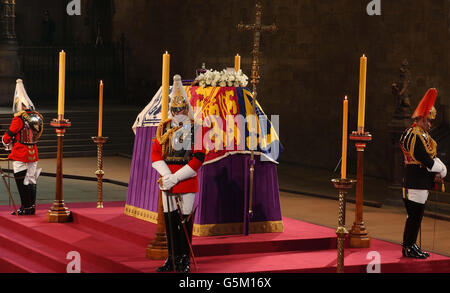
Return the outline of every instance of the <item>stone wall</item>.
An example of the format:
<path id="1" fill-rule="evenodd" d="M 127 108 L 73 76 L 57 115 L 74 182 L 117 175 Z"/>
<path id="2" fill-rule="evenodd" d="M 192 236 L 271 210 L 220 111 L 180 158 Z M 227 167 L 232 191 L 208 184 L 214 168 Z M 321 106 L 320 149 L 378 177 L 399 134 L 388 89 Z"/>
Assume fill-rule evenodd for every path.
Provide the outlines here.
<path id="1" fill-rule="evenodd" d="M 337 0 L 331 1 L 299 0 L 265 1 L 264 6 L 263 22 L 267 24 L 274 22 L 279 26 L 278 34 L 262 36 L 262 56 L 260 101 L 267 114 L 281 115 L 280 137 L 286 149 L 281 160 L 305 165 L 333 169 L 340 157 L 341 105 L 344 95 L 350 95 L 350 130 L 356 129 L 358 96 L 359 58 L 364 52 L 368 57 L 368 72 L 366 128 L 374 135 L 374 141 L 368 146 L 366 154 L 366 168 L 368 174 L 381 177 L 388 176 L 388 132 L 387 125 L 391 119 L 395 104 L 391 91 L 392 82 L 398 80 L 400 64 L 406 57 L 409 61 L 412 74 L 411 95 L 413 108 L 429 87 L 437 87 L 440 93 L 438 103 L 443 109 L 450 104 L 449 59 L 449 22 L 450 6 L 448 0 L 422 1 L 382 1 L 382 16 L 367 16 L 366 11 L 367 0 Z M 237 52 L 243 57 L 242 64 L 243 70 L 250 76 L 252 35 L 248 33 L 237 33 L 236 26 L 239 22 L 250 23 L 254 21 L 254 1 L 206 1 L 202 0 L 178 1 L 147 1 L 143 0 L 125 1 L 115 0 L 116 13 L 113 18 L 113 38 L 118 38 L 124 32 L 132 49 L 129 58 L 129 79 L 133 88 L 133 94 L 144 106 L 160 83 L 161 75 L 161 55 L 167 49 L 172 55 L 172 74 L 179 73 L 185 78 L 191 78 L 204 61 L 208 68 L 221 69 L 233 65 L 233 57 Z M 355 153 L 352 149 L 350 153 L 350 171 L 355 169 Z"/>
<path id="2" fill-rule="evenodd" d="M 44 11 L 48 9 L 51 19 L 55 22 L 54 45 L 65 45 L 85 43 L 95 43 L 97 34 L 97 22 L 101 21 L 103 38 L 108 42 L 111 38 L 111 19 L 114 12 L 113 0 L 81 0 L 81 16 L 68 16 L 66 10 L 69 0 L 18 0 L 16 6 L 16 28 L 19 44 L 25 46 L 32 46 L 43 45 L 42 37 L 43 27 Z"/>
<path id="3" fill-rule="evenodd" d="M 412 74 L 411 95 L 413 108 L 429 87 L 437 87 L 440 93 L 438 103 L 441 113 L 450 105 L 449 69 L 450 65 L 450 2 L 446 0 L 400 0 L 392 1 L 382 0 L 382 16 L 368 16 L 365 9 L 370 0 L 264 0 L 263 23 L 276 23 L 280 29 L 275 35 L 267 34 L 262 37 L 260 102 L 268 115 L 280 115 L 280 138 L 286 149 L 281 160 L 309 166 L 333 169 L 340 158 L 341 106 L 344 94 L 350 97 L 350 130 L 356 129 L 358 96 L 359 58 L 364 52 L 368 57 L 368 74 L 366 128 L 374 135 L 374 141 L 367 147 L 366 158 L 367 174 L 385 178 L 388 174 L 389 165 L 387 157 L 389 136 L 387 126 L 394 111 L 395 102 L 391 93 L 391 83 L 398 80 L 400 64 L 407 57 Z M 123 35 L 131 49 L 127 57 L 127 81 L 131 102 L 144 107 L 160 85 L 162 54 L 167 50 L 172 56 L 171 75 L 180 74 L 186 79 L 195 77 L 195 69 L 205 62 L 208 68 L 222 69 L 233 65 L 235 53 L 241 54 L 243 71 L 250 76 L 252 37 L 251 33 L 237 33 L 236 26 L 239 22 L 250 23 L 254 22 L 254 1 L 172 0 L 83 0 L 83 17 L 68 17 L 64 15 L 66 1 L 44 0 L 18 0 L 17 18 L 18 38 L 21 43 L 36 43 L 39 39 L 39 27 L 42 10 L 48 6 L 57 24 L 57 39 L 63 42 L 92 42 L 95 36 L 95 21 L 101 16 L 110 22 L 109 40 L 118 41 Z M 351 149 L 349 170 L 355 170 L 355 151 Z M 450 112 L 446 111 L 446 120 L 450 119 Z"/>

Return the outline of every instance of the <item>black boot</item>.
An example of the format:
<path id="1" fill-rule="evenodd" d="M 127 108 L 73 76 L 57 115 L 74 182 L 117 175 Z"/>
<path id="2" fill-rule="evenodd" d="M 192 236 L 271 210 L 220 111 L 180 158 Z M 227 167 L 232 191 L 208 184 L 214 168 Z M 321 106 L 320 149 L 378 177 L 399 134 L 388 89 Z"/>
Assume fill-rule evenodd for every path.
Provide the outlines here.
<path id="1" fill-rule="evenodd" d="M 36 198 L 37 188 L 36 184 L 29 184 L 30 199 L 31 205 L 30 212 L 29 210 L 30 215 L 35 215 L 36 207 Z"/>
<path id="2" fill-rule="evenodd" d="M 423 259 L 427 258 L 426 256 L 417 249 L 415 245 L 411 245 L 413 246 L 403 246 L 403 256 L 406 257 L 410 258 Z"/>
<path id="3" fill-rule="evenodd" d="M 418 258 L 422 259 L 427 257 L 416 245 L 418 235 L 424 213 L 424 209 L 425 205 L 421 204 L 405 199 L 404 201 L 406 209 L 408 216 L 405 225 L 403 238 L 402 253 L 404 257 Z"/>
<path id="4" fill-rule="evenodd" d="M 186 234 L 182 226 L 181 228 L 180 235 L 180 255 L 177 261 L 177 271 L 181 273 L 190 273 L 190 255 L 191 257 L 189 242 L 192 246 L 193 219 L 193 217 L 183 216 L 183 221 L 185 225 L 187 232 L 187 239 Z"/>
<path id="5" fill-rule="evenodd" d="M 17 173 L 14 173 L 15 180 L 19 194 L 21 201 L 21 206 L 17 211 L 13 212 L 12 211 L 12 215 L 25 215 L 26 213 L 26 209 L 30 208 L 30 199 L 28 187 L 24 185 L 24 179 L 26 175 L 27 171 L 25 170 Z"/>
<path id="6" fill-rule="evenodd" d="M 417 244 L 412 245 L 414 246 L 414 249 L 418 251 L 422 254 L 427 258 L 431 255 L 427 252 L 425 251 L 424 251 L 420 248 L 417 246 Z"/>
<path id="7" fill-rule="evenodd" d="M 173 265 L 176 260 L 178 253 L 178 247 L 177 243 L 178 243 L 177 218 L 179 218 L 177 214 L 173 212 L 169 213 L 164 213 L 164 217 L 166 230 L 166 234 L 168 247 L 168 257 L 163 265 L 155 270 L 158 272 L 170 272 L 175 271 L 174 265 Z M 172 233 L 173 239 L 171 236 Z"/>

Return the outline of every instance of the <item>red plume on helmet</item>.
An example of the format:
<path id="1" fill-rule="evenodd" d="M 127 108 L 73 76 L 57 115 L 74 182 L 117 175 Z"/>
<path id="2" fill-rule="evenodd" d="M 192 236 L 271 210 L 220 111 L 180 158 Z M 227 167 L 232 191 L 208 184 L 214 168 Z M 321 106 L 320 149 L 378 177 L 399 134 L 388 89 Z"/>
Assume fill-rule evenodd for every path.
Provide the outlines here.
<path id="1" fill-rule="evenodd" d="M 426 93 L 417 107 L 412 116 L 413 119 L 421 117 L 428 117 L 431 113 L 434 108 L 434 105 L 437 97 L 438 91 L 434 88 L 430 88 Z M 435 118 L 431 117 L 429 118 L 433 119 Z"/>

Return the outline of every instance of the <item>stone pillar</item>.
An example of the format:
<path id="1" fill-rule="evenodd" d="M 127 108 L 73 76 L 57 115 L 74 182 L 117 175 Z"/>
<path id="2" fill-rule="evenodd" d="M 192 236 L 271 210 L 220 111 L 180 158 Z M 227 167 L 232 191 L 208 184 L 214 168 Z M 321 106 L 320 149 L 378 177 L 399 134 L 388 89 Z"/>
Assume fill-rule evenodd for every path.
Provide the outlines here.
<path id="1" fill-rule="evenodd" d="M 391 173 L 389 177 L 391 187 L 398 188 L 402 186 L 403 170 L 403 155 L 401 150 L 399 141 L 401 135 L 407 127 L 408 128 L 412 123 L 412 110 L 410 102 L 409 85 L 411 80 L 408 61 L 405 59 L 402 64 L 400 70 L 400 81 L 392 83 L 392 90 L 396 104 L 394 115 L 388 126 L 390 137 L 389 161 L 391 165 Z"/>
<path id="2" fill-rule="evenodd" d="M 13 98 L 16 80 L 20 75 L 20 69 L 18 53 L 18 47 L 15 29 L 15 4 L 16 6 L 15 0 L 0 0 L 0 79 L 0 105 L 5 106 L 12 105 Z"/>

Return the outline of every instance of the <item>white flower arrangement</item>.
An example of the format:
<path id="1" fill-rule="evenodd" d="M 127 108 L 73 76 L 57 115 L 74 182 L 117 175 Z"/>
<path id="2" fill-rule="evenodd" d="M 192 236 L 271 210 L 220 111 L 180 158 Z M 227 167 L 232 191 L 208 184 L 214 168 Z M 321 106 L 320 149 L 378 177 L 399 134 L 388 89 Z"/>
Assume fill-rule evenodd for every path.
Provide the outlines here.
<path id="1" fill-rule="evenodd" d="M 220 72 L 215 70 L 210 69 L 203 73 L 199 75 L 195 80 L 199 82 L 199 86 L 204 87 L 210 86 L 215 87 L 219 86 L 222 87 L 246 87 L 248 84 L 248 78 L 240 69 L 238 72 L 234 71 L 228 71 L 225 69 Z"/>

